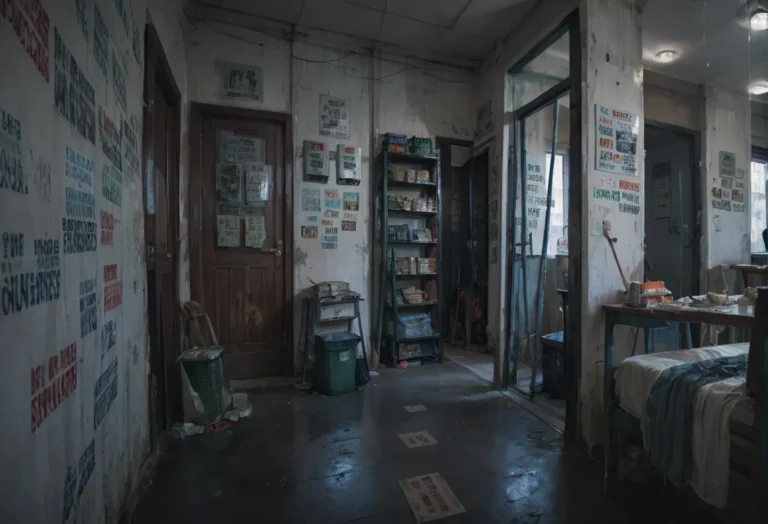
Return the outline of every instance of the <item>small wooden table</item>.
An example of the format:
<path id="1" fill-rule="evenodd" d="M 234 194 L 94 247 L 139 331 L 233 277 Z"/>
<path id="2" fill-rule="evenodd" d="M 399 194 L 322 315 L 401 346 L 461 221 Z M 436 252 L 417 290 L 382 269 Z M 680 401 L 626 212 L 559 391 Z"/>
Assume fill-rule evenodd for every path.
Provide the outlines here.
<path id="1" fill-rule="evenodd" d="M 743 279 L 744 287 L 749 287 L 748 283 L 748 279 L 749 275 L 757 275 L 768 276 L 768 266 L 762 266 L 746 264 L 730 264 L 730 269 L 740 271 Z"/>

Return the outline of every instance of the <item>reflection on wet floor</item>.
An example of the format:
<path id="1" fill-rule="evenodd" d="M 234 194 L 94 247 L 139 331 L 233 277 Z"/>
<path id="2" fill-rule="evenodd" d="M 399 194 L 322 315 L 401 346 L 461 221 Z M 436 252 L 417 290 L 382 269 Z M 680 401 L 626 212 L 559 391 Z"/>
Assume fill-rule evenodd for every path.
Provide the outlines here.
<path id="1" fill-rule="evenodd" d="M 131 517 L 134 524 L 244 522 L 285 523 L 416 523 L 400 481 L 437 472 L 465 510 L 439 522 L 546 524 L 559 523 L 644 522 L 704 523 L 713 520 L 708 512 L 685 515 L 687 505 L 655 485 L 630 484 L 616 499 L 604 496 L 602 465 L 577 447 L 563 446 L 560 435 L 467 370 L 451 362 L 406 369 L 384 369 L 361 391 L 334 397 L 301 392 L 289 387 L 252 389 L 253 415 L 236 423 L 231 431 L 207 434 L 176 441 L 158 466 L 156 477 Z M 438 443 L 409 449 L 398 435 L 426 431 Z M 407 411 L 406 406 L 423 405 L 427 410 Z"/>

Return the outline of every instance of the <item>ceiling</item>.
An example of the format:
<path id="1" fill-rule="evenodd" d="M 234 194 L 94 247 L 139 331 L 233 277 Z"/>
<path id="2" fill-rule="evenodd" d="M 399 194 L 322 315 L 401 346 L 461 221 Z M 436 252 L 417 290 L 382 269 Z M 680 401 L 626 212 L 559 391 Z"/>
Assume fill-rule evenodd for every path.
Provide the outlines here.
<path id="1" fill-rule="evenodd" d="M 202 7 L 218 7 L 230 12 L 241 12 L 301 27 L 320 29 L 442 55 L 477 60 L 489 54 L 499 40 L 507 36 L 522 19 L 537 0 L 276 0 L 203 0 L 194 3 Z"/>
<path id="2" fill-rule="evenodd" d="M 709 85 L 737 93 L 747 93 L 750 85 L 758 81 L 768 82 L 768 31 L 752 31 L 750 36 L 748 19 L 753 10 L 759 6 L 759 2 L 752 0 L 647 0 L 643 7 L 643 53 L 644 67 L 652 71 L 697 84 Z M 658 52 L 668 49 L 676 51 L 678 56 L 674 61 L 664 64 L 657 61 L 655 57 Z"/>

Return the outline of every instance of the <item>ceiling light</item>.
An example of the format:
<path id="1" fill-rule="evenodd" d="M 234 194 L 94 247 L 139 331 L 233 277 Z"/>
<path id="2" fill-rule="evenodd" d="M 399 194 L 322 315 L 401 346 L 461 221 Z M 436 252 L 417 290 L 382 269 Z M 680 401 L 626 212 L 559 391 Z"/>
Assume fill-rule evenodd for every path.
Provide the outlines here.
<path id="1" fill-rule="evenodd" d="M 663 50 L 655 55 L 656 60 L 661 63 L 668 63 L 676 59 L 677 55 L 677 52 L 673 50 Z"/>
<path id="2" fill-rule="evenodd" d="M 760 10 L 753 13 L 750 19 L 750 27 L 752 30 L 759 31 L 768 30 L 768 12 Z"/>
<path id="3" fill-rule="evenodd" d="M 752 85 L 749 90 L 749 92 L 753 95 L 763 95 L 767 93 L 768 93 L 768 84 L 764 83 L 759 83 Z"/>

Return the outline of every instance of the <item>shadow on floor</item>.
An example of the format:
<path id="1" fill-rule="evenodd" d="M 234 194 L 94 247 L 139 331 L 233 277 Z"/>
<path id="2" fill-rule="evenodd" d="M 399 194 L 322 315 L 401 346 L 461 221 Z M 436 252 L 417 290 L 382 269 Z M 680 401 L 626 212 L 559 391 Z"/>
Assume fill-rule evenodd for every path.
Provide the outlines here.
<path id="1" fill-rule="evenodd" d="M 409 523 L 416 522 L 397 481 L 417 475 L 440 472 L 467 512 L 439 521 L 449 523 L 478 523 L 511 522 L 521 524 L 646 522 L 708 522 L 702 514 L 681 517 L 675 505 L 665 504 L 657 489 L 633 484 L 622 497 L 611 499 L 603 494 L 602 466 L 580 451 L 564 447 L 558 434 L 468 371 L 451 362 L 408 369 L 384 369 L 363 390 L 338 397 L 327 397 L 284 387 L 252 391 L 253 415 L 236 423 L 231 431 L 202 435 L 175 442 L 156 470 L 155 478 L 133 514 L 131 522 L 136 524 L 211 523 Z M 397 434 L 428 430 L 438 444 L 409 450 Z M 408 413 L 403 406 L 423 403 L 428 411 Z"/>

